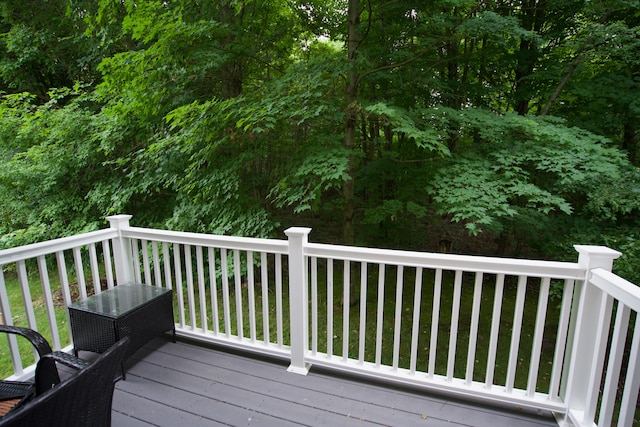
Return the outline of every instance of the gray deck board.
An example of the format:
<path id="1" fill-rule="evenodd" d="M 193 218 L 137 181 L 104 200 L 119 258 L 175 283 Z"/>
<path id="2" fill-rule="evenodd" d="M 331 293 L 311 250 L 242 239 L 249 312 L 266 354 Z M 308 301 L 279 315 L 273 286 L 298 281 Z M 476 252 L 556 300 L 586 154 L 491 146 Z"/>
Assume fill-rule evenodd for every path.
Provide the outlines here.
<path id="1" fill-rule="evenodd" d="M 510 426 L 557 426 L 550 414 L 534 414 L 464 402 L 430 393 L 362 380 L 315 368 L 306 376 L 289 373 L 282 362 L 229 352 L 223 349 L 205 347 L 182 341 L 174 343 L 162 338 L 151 342 L 127 361 L 127 379 L 117 383 L 113 404 L 113 426 L 132 427 L 155 426 L 317 426 L 489 426 L 493 427 Z"/>

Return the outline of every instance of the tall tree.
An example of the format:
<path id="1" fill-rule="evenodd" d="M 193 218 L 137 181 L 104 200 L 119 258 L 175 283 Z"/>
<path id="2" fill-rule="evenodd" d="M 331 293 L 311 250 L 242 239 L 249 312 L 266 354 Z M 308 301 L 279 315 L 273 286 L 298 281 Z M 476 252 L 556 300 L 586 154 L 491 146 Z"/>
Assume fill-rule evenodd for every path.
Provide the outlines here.
<path id="1" fill-rule="evenodd" d="M 452 0 L 445 2 L 353 0 L 188 1 L 184 0 L 135 2 L 74 0 L 69 2 L 5 2 L 2 73 L 6 92 L 0 101 L 0 187 L 15 196 L 2 209 L 2 235 L 19 228 L 29 237 L 53 228 L 47 226 L 55 217 L 73 218 L 55 229 L 70 231 L 111 212 L 130 212 L 144 224 L 188 230 L 264 236 L 295 223 L 319 222 L 318 237 L 328 241 L 435 249 L 433 241 L 457 238 L 461 244 L 498 241 L 498 252 L 537 246 L 545 230 L 568 235 L 583 222 L 604 231 L 616 222 L 630 228 L 637 208 L 629 194 L 611 188 L 637 188 L 637 173 L 619 154 L 622 147 L 633 160 L 637 149 L 638 13 L 623 1 L 598 2 L 525 0 L 513 3 Z M 616 203 L 598 203 L 596 194 L 611 194 Z M 41 73 L 64 68 L 64 73 Z"/>
<path id="2" fill-rule="evenodd" d="M 361 42 L 360 25 L 361 6 L 359 0 L 349 0 L 347 12 L 347 51 L 348 69 L 346 79 L 345 97 L 346 111 L 345 115 L 344 148 L 350 152 L 348 162 L 347 175 L 342 185 L 343 189 L 344 206 L 343 211 L 343 243 L 352 245 L 355 241 L 354 220 L 355 201 L 354 186 L 355 177 L 354 172 L 354 156 L 353 152 L 355 145 L 357 120 L 358 112 L 358 94 L 359 76 L 357 60 L 358 46 Z"/>

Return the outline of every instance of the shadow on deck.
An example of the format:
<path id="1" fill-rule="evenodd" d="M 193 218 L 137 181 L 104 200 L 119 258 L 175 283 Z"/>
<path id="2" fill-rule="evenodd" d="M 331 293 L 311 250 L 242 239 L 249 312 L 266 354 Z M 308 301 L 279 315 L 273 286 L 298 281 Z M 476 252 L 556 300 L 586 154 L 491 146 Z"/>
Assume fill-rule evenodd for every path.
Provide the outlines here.
<path id="1" fill-rule="evenodd" d="M 128 427 L 147 426 L 288 426 L 295 425 L 318 426 L 486 426 L 557 426 L 550 413 L 536 414 L 512 408 L 499 408 L 457 400 L 408 388 L 400 388 L 347 376 L 313 367 L 307 377 L 287 372 L 284 362 L 231 352 L 217 347 L 207 347 L 184 341 L 173 343 L 163 337 L 151 342 L 128 360 L 126 381 L 118 381 L 114 395 L 112 425 Z"/>

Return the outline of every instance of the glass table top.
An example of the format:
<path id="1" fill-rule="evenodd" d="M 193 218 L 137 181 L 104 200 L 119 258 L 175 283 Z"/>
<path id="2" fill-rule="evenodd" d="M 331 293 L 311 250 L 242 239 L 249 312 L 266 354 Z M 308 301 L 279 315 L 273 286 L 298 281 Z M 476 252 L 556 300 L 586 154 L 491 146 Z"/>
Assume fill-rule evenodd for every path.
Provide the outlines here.
<path id="1" fill-rule="evenodd" d="M 148 302 L 159 296 L 172 291 L 171 290 L 148 285 L 134 284 L 123 284 L 89 297 L 83 300 L 73 303 L 69 306 L 71 308 L 104 315 L 119 316 Z"/>

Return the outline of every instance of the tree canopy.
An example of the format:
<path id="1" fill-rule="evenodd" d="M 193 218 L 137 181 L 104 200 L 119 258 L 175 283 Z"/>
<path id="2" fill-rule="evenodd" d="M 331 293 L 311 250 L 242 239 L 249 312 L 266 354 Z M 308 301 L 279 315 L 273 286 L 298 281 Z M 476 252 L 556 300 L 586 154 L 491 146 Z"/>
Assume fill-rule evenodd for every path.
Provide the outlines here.
<path id="1" fill-rule="evenodd" d="M 456 0 L 438 2 L 357 0 L 176 0 L 133 2 L 126 0 L 7 0 L 0 2 L 0 188 L 4 196 L 0 211 L 0 245 L 6 247 L 96 228 L 107 214 L 128 213 L 146 227 L 268 237 L 291 225 L 313 225 L 315 239 L 353 244 L 473 253 L 571 258 L 571 244 L 606 244 L 627 253 L 627 260 L 640 254 L 640 176 L 639 172 L 640 74 L 640 9 L 637 1 L 521 0 L 516 2 Z M 632 263 L 623 260 L 621 268 L 629 279 L 640 279 Z"/>

